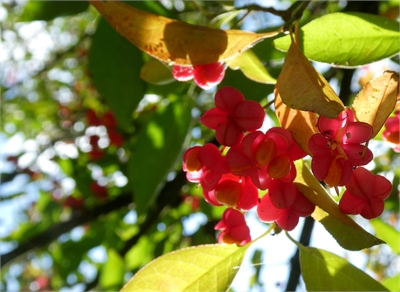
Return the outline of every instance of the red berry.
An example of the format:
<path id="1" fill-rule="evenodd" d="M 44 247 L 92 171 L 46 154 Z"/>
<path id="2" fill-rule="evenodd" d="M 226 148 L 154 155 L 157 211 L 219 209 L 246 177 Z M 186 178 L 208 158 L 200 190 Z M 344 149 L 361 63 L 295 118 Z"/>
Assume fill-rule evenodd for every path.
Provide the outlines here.
<path id="1" fill-rule="evenodd" d="M 222 230 L 217 240 L 221 243 L 226 243 L 231 244 L 235 243 L 241 245 L 243 245 L 251 241 L 250 230 L 246 223 L 244 216 L 241 212 L 231 208 L 227 208 L 224 213 L 221 221 L 215 226 L 215 230 Z"/>
<path id="2" fill-rule="evenodd" d="M 202 65 L 195 65 L 194 67 L 193 74 L 194 80 L 198 86 L 204 89 L 208 89 L 218 84 L 223 80 L 225 72 L 225 68 L 223 63 L 217 62 L 218 63 L 214 63 Z"/>
<path id="3" fill-rule="evenodd" d="M 77 198 L 73 196 L 68 196 L 63 203 L 64 207 L 69 207 L 73 209 L 79 209 L 83 207 L 84 201 L 82 198 Z"/>
<path id="4" fill-rule="evenodd" d="M 346 214 L 359 214 L 367 219 L 372 219 L 382 215 L 384 208 L 384 200 L 389 197 L 392 190 L 392 184 L 385 177 L 378 175 L 373 175 L 371 172 L 364 168 L 360 167 L 355 169 L 349 183 L 346 184 L 346 190 L 339 203 L 339 207 L 342 212 Z"/>
<path id="5" fill-rule="evenodd" d="M 86 112 L 86 117 L 87 121 L 90 126 L 100 126 L 101 124 L 100 120 L 97 115 L 95 111 L 92 109 L 88 109 Z"/>
<path id="6" fill-rule="evenodd" d="M 116 146 L 117 147 L 121 147 L 123 145 L 124 141 L 123 137 L 118 132 L 111 128 L 108 129 L 108 134 L 110 142 L 110 145 Z"/>
<path id="7" fill-rule="evenodd" d="M 106 187 L 98 185 L 98 183 L 96 182 L 92 182 L 90 186 L 91 191 L 101 200 L 104 200 L 108 198 L 108 192 Z"/>
<path id="8" fill-rule="evenodd" d="M 193 67 L 191 66 L 186 66 L 174 65 L 172 69 L 172 74 L 175 79 L 182 82 L 188 81 L 192 79 L 193 79 Z"/>
<path id="9" fill-rule="evenodd" d="M 115 128 L 117 125 L 117 121 L 116 121 L 114 113 L 112 111 L 108 111 L 104 113 L 101 119 L 102 124 L 108 129 L 111 128 Z"/>

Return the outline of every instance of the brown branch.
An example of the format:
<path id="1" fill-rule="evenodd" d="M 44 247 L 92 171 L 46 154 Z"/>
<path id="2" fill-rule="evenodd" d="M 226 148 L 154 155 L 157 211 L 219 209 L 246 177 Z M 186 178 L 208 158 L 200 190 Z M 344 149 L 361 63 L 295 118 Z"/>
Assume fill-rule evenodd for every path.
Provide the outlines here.
<path id="1" fill-rule="evenodd" d="M 8 264 L 19 257 L 35 249 L 43 247 L 55 240 L 60 236 L 76 227 L 87 223 L 96 219 L 101 216 L 127 206 L 132 202 L 132 194 L 125 193 L 110 201 L 91 209 L 85 209 L 78 213 L 67 222 L 58 223 L 46 230 L 22 243 L 16 248 L 8 253 L 1 255 L 1 266 Z M 126 242 L 120 253 L 125 254 L 138 240 L 157 220 L 162 210 L 167 206 L 175 207 L 181 202 L 180 193 L 181 187 L 186 183 L 185 174 L 180 170 L 174 180 L 166 183 L 152 208 L 148 212 L 145 221 L 141 224 L 139 233 Z"/>

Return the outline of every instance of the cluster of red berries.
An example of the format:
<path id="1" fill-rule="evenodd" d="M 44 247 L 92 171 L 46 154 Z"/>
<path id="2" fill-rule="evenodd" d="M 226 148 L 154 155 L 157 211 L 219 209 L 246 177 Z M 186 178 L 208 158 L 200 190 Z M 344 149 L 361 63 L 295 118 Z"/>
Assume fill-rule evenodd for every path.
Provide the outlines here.
<path id="1" fill-rule="evenodd" d="M 222 231 L 219 237 L 220 242 L 244 244 L 251 240 L 250 231 L 244 218 L 244 213 L 256 207 L 258 216 L 263 222 L 271 222 L 276 221 L 279 226 L 286 230 L 292 230 L 297 224 L 300 217 L 309 216 L 316 207 L 299 192 L 293 182 L 296 172 L 293 161 L 306 156 L 305 152 L 295 143 L 290 132 L 282 128 L 274 127 L 264 133 L 259 130 L 263 124 L 266 113 L 259 103 L 252 101 L 245 100 L 241 92 L 231 87 L 224 87 L 217 91 L 215 98 L 216 107 L 208 111 L 201 117 L 200 121 L 209 128 L 216 130 L 216 138 L 219 143 L 225 146 L 220 150 L 213 144 L 207 144 L 203 146 L 195 146 L 187 150 L 184 155 L 183 169 L 187 172 L 187 179 L 192 182 L 200 183 L 203 189 L 203 194 L 206 201 L 215 206 L 225 205 L 229 207 L 225 211 L 221 222 L 217 224 L 215 228 Z M 258 190 L 268 190 L 266 194 L 260 199 Z"/>
<path id="2" fill-rule="evenodd" d="M 172 74 L 175 79 L 179 81 L 185 82 L 193 79 L 197 85 L 203 89 L 208 89 L 218 84 L 223 80 L 225 73 L 225 68 L 224 64 L 220 62 L 215 62 L 217 63 L 213 63 L 202 65 L 186 66 L 174 65 L 172 69 Z"/>
<path id="3" fill-rule="evenodd" d="M 318 118 L 318 128 L 320 133 L 314 135 L 310 138 L 308 146 L 312 154 L 312 169 L 313 173 L 317 179 L 325 181 L 330 187 L 345 186 L 346 190 L 339 203 L 339 207 L 342 212 L 346 214 L 360 215 L 367 219 L 375 218 L 381 215 L 384 209 L 384 200 L 389 197 L 392 190 L 392 184 L 385 177 L 378 175 L 374 175 L 365 168 L 359 167 L 369 163 L 373 158 L 373 154 L 367 146 L 362 144 L 367 142 L 372 138 L 373 130 L 369 124 L 355 121 L 353 112 L 348 107 L 344 112 L 340 113 L 337 118 L 331 119 L 321 116 Z"/>
<path id="4" fill-rule="evenodd" d="M 203 190 L 204 199 L 213 206 L 228 206 L 224 213 L 221 221 L 214 228 L 221 231 L 218 242 L 245 244 L 251 240 L 250 231 L 245 221 L 244 214 L 255 207 L 260 220 L 264 222 L 276 222 L 280 228 L 289 231 L 295 228 L 300 217 L 308 217 L 316 207 L 297 188 L 293 182 L 297 175 L 294 161 L 307 156 L 306 152 L 299 147 L 288 130 L 278 127 L 269 128 L 265 133 L 259 130 L 264 121 L 265 111 L 258 102 L 245 100 L 241 92 L 231 87 L 222 87 L 215 95 L 215 107 L 206 112 L 199 120 L 206 126 L 216 131 L 216 139 L 224 147 L 220 148 L 210 143 L 203 146 L 194 146 L 186 151 L 183 158 L 183 168 L 189 181 L 199 183 Z M 383 211 L 383 200 L 389 196 L 392 186 L 388 180 L 381 176 L 375 176 L 365 168 L 355 168 L 371 161 L 373 157 L 372 152 L 365 146 L 360 144 L 369 140 L 372 135 L 371 125 L 354 121 L 354 116 L 349 108 L 333 120 L 321 116 L 318 121 L 319 133 L 312 136 L 309 142 L 309 148 L 312 153 L 312 170 L 317 179 L 324 180 L 329 186 L 346 186 L 347 190 L 339 204 L 340 209 L 347 214 L 359 214 L 369 219 L 379 216 Z M 362 176 L 369 180 L 368 187 L 360 186 Z M 267 192 L 260 198 L 260 190 Z"/>
<path id="5" fill-rule="evenodd" d="M 124 140 L 121 134 L 119 134 L 116 128 L 117 126 L 117 122 L 114 115 L 112 111 L 105 112 L 102 116 L 98 116 L 96 112 L 92 109 L 88 109 L 86 113 L 86 118 L 89 126 L 98 126 L 102 125 L 106 127 L 110 145 L 118 147 L 122 147 Z M 104 156 L 104 151 L 99 147 L 98 142 L 100 137 L 96 135 L 92 135 L 89 139 L 89 142 L 93 149 L 89 153 L 90 159 L 94 161 L 99 160 Z"/>

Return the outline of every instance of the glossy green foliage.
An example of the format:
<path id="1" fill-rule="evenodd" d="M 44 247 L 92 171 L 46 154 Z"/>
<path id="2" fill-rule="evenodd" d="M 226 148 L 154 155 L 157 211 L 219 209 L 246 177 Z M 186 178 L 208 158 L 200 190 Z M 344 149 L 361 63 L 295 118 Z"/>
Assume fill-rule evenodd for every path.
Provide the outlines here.
<path id="1" fill-rule="evenodd" d="M 390 278 L 387 278 L 382 281 L 382 284 L 388 289 L 393 292 L 394 292 L 398 291 L 399 287 L 400 279 L 400 273 Z"/>
<path id="2" fill-rule="evenodd" d="M 89 7 L 89 3 L 85 1 L 57 1 L 45 0 L 43 1 L 29 1 L 25 6 L 22 14 L 19 19 L 19 21 L 28 22 L 28 21 L 43 20 L 47 21 L 59 17 L 73 15 L 83 12 Z"/>
<path id="3" fill-rule="evenodd" d="M 312 60 L 316 61 L 329 63 L 333 66 L 346 67 L 352 67 L 363 65 L 390 57 L 398 53 L 400 49 L 399 39 L 400 35 L 398 22 L 380 16 L 357 12 L 351 13 L 334 13 L 323 16 L 316 19 L 307 24 L 300 29 L 299 38 L 300 45 L 306 57 Z M 290 45 L 290 37 L 286 36 L 275 40 L 274 44 L 279 49 L 287 51 Z"/>
<path id="4" fill-rule="evenodd" d="M 393 227 L 386 223 L 381 219 L 376 218 L 378 219 L 371 220 L 370 222 L 373 227 L 374 228 L 377 235 L 381 238 L 386 241 L 386 242 L 390 247 L 393 251 L 395 253 L 400 256 L 400 232 Z"/>
<path id="5" fill-rule="evenodd" d="M 191 121 L 191 113 L 192 103 L 187 99 L 174 96 L 169 97 L 173 101 L 166 106 L 159 105 L 157 110 L 149 121 L 141 127 L 135 144 L 131 150 L 132 156 L 128 164 L 129 174 L 137 212 L 142 215 L 150 205 L 153 204 L 168 174 L 173 168 L 178 161 L 179 156 L 183 150 L 182 147 L 188 132 Z"/>
<path id="6" fill-rule="evenodd" d="M 388 291 L 385 287 L 370 276 L 361 270 L 351 264 L 345 259 L 325 250 L 303 246 L 299 244 L 300 252 L 300 263 L 303 277 L 308 291 Z"/>
<path id="7" fill-rule="evenodd" d="M 268 84 L 276 84 L 276 79 L 271 76 L 265 67 L 255 53 L 250 49 L 244 52 L 239 56 L 235 58 L 229 63 L 229 67 L 235 70 L 240 69 L 247 78 L 256 82 Z"/>
<path id="8" fill-rule="evenodd" d="M 103 19 L 101 19 L 95 34 L 93 37 L 93 42 L 89 54 L 89 73 L 102 98 L 104 98 L 112 110 L 117 113 L 116 117 L 121 127 L 127 128 L 131 125 L 133 112 L 144 95 L 146 87 L 146 83 L 139 77 L 140 70 L 143 64 L 142 52 L 139 50 L 118 33 Z"/>
<path id="9" fill-rule="evenodd" d="M 114 290 L 118 290 L 122 285 L 124 283 L 125 265 L 124 261 L 118 253 L 114 249 L 110 248 L 107 252 L 107 259 L 106 263 L 102 266 L 101 277 L 99 283 L 103 290 L 107 291 Z"/>
<path id="10" fill-rule="evenodd" d="M 123 287 L 122 292 L 139 291 L 221 291 L 227 291 L 241 264 L 248 246 L 238 247 L 235 245 L 204 245 L 180 250 L 170 253 L 158 258 L 147 265 L 139 272 Z"/>

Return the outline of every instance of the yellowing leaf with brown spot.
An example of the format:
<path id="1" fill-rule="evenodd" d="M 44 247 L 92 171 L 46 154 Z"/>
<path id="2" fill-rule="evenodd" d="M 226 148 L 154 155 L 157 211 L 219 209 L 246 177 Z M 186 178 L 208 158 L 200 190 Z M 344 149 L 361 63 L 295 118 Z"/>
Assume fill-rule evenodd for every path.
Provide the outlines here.
<path id="1" fill-rule="evenodd" d="M 280 123 L 282 127 L 288 130 L 292 135 L 294 139 L 301 148 L 307 153 L 311 155 L 308 146 L 308 142 L 311 136 L 319 132 L 317 126 L 317 118 L 316 114 L 312 112 L 296 110 L 291 108 L 284 104 L 277 88 L 275 88 L 275 108 L 276 114 Z"/>
<path id="2" fill-rule="evenodd" d="M 292 43 L 287 54 L 282 70 L 278 78 L 276 86 L 284 103 L 291 108 L 306 111 L 310 111 L 329 118 L 336 118 L 338 114 L 344 110 L 344 105 L 332 88 L 322 75 L 318 73 L 309 61 L 303 54 L 295 43 Z"/>
<path id="3" fill-rule="evenodd" d="M 371 125 L 373 129 L 373 138 L 378 133 L 395 107 L 399 92 L 399 73 L 388 71 L 382 75 L 368 82 L 356 97 L 352 106 L 357 121 L 365 122 Z"/>
<path id="4" fill-rule="evenodd" d="M 169 64 L 192 65 L 208 64 L 219 61 L 224 61 L 234 57 L 264 38 L 272 37 L 278 34 L 281 30 L 273 32 L 263 33 L 255 33 L 238 30 L 224 30 L 189 24 L 187 23 L 142 11 L 122 2 L 116 1 L 89 1 L 102 15 L 110 24 L 113 28 L 140 49 L 154 57 Z"/>
<path id="5" fill-rule="evenodd" d="M 311 216 L 317 221 L 321 223 L 330 234 L 335 238 L 339 245 L 348 250 L 359 250 L 380 244 L 385 243 L 384 241 L 367 232 L 347 215 L 341 212 L 337 204 L 330 196 L 313 175 L 309 169 L 305 164 L 303 160 L 299 160 L 295 162 L 297 175 L 294 181 L 296 186 L 304 196 L 317 206 L 315 210 Z"/>

